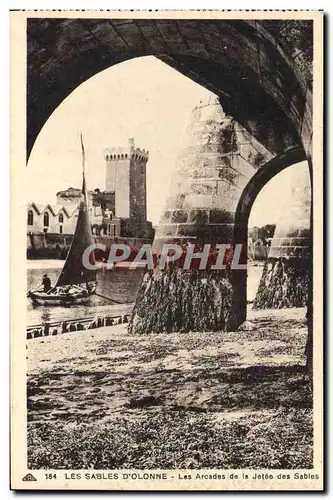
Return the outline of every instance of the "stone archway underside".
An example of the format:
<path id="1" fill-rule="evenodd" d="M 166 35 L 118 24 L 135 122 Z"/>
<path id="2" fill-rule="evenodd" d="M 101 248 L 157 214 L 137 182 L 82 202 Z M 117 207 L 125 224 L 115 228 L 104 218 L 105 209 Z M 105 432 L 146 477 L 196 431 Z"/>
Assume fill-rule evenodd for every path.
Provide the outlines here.
<path id="1" fill-rule="evenodd" d="M 308 21 L 269 21 L 102 19 L 28 19 L 27 26 L 28 49 L 27 140 L 28 156 L 41 128 L 54 110 L 76 87 L 98 72 L 126 60 L 147 55 L 154 55 L 196 82 L 213 91 L 218 97 L 212 117 L 205 118 L 205 109 L 196 110 L 198 117 L 193 117 L 198 130 L 191 137 L 195 139 L 185 150 L 178 180 L 178 192 L 171 196 L 157 233 L 159 242 L 171 239 L 185 243 L 192 242 L 203 243 L 208 239 L 214 245 L 220 241 L 235 243 L 234 232 L 236 208 L 243 190 L 258 169 L 273 157 L 280 155 L 290 148 L 302 147 L 306 157 L 311 157 L 312 131 L 311 49 L 312 43 L 312 23 Z M 230 272 L 223 273 L 218 278 L 208 270 L 201 274 L 197 269 L 183 273 L 177 267 L 152 275 L 147 275 L 140 290 L 130 329 L 144 333 L 148 331 L 203 330 L 228 330 L 236 328 L 244 319 L 244 300 L 237 298 L 238 286 Z M 150 311 L 156 311 L 155 316 L 149 317 Z"/>
<path id="2" fill-rule="evenodd" d="M 76 87 L 97 73 L 111 66 L 135 57 L 154 55 L 190 78 L 217 94 L 225 112 L 232 116 L 240 123 L 273 154 L 281 154 L 285 149 L 297 145 L 300 136 L 306 153 L 310 150 L 312 134 L 311 115 L 312 106 L 311 73 L 312 21 L 302 21 L 264 21 L 124 19 L 44 19 L 32 18 L 27 20 L 27 153 L 28 157 L 38 134 L 53 111 Z"/>

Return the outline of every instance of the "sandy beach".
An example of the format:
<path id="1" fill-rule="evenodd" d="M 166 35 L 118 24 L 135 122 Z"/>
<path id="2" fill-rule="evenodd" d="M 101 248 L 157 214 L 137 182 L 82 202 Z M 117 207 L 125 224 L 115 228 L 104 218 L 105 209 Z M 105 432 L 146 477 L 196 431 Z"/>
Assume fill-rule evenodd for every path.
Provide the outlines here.
<path id="1" fill-rule="evenodd" d="M 29 463 L 31 468 L 168 468 L 172 467 L 187 468 L 213 467 L 230 468 L 244 467 L 259 468 L 265 464 L 272 468 L 311 467 L 312 419 L 310 385 L 304 370 L 304 350 L 307 334 L 304 309 L 251 311 L 244 330 L 228 333 L 207 333 L 128 335 L 125 324 L 88 331 L 70 333 L 55 337 L 33 339 L 27 342 L 29 446 Z M 271 456 L 263 456 L 263 451 L 268 449 Z"/>

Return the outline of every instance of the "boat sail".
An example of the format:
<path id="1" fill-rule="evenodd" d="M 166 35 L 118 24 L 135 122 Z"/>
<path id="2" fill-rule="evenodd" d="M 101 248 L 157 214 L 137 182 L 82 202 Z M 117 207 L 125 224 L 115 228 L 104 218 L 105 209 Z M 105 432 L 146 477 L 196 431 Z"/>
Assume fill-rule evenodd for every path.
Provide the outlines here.
<path id="1" fill-rule="evenodd" d="M 83 254 L 87 247 L 95 242 L 92 235 L 88 209 L 86 180 L 85 179 L 85 152 L 81 133 L 82 163 L 82 198 L 80 202 L 77 224 L 73 238 L 64 266 L 55 286 L 46 291 L 38 291 L 39 286 L 36 290 L 28 292 L 28 295 L 34 303 L 46 305 L 56 305 L 79 304 L 88 302 L 91 294 L 95 293 L 96 289 L 96 271 L 87 269 L 83 264 L 82 259 Z M 93 251 L 90 255 L 90 263 L 95 264 Z"/>
<path id="2" fill-rule="evenodd" d="M 96 281 L 96 271 L 86 269 L 83 265 L 82 260 L 82 256 L 87 247 L 94 243 L 94 240 L 92 235 L 88 209 L 86 184 L 85 177 L 85 153 L 81 134 L 82 160 L 83 167 L 82 172 L 83 177 L 82 186 L 82 199 L 80 203 L 77 223 L 71 246 L 65 263 L 62 271 L 55 286 L 72 285 L 84 283 L 92 281 Z M 92 253 L 91 260 L 94 258 L 94 254 Z M 92 264 L 96 263 L 91 261 L 91 263 Z"/>

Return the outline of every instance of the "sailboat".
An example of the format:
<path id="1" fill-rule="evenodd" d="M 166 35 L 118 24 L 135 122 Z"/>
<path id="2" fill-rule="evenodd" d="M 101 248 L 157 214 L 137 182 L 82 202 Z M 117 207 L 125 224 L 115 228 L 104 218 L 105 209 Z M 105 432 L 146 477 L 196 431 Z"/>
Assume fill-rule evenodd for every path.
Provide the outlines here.
<path id="1" fill-rule="evenodd" d="M 64 266 L 55 286 L 47 290 L 40 290 L 43 285 L 41 285 L 27 294 L 34 304 L 54 306 L 59 306 L 81 304 L 87 304 L 90 300 L 90 296 L 95 293 L 97 284 L 96 281 L 96 271 L 87 269 L 83 264 L 82 259 L 83 254 L 87 247 L 94 243 L 89 216 L 87 198 L 87 191 L 85 177 L 85 152 L 81 133 L 82 163 L 82 173 L 83 177 L 82 188 L 82 198 L 80 202 L 78 218 L 74 235 Z M 90 258 L 90 263 L 94 265 L 94 255 L 92 251 Z"/>

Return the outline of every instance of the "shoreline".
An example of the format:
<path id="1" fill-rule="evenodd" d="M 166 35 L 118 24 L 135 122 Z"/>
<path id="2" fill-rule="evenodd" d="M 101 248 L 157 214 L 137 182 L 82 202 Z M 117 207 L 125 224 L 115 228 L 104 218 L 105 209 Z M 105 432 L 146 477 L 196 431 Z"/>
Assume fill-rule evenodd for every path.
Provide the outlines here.
<path id="1" fill-rule="evenodd" d="M 64 266 L 65 262 L 65 260 L 59 259 L 26 259 L 26 269 L 27 271 L 33 269 L 60 269 Z"/>

